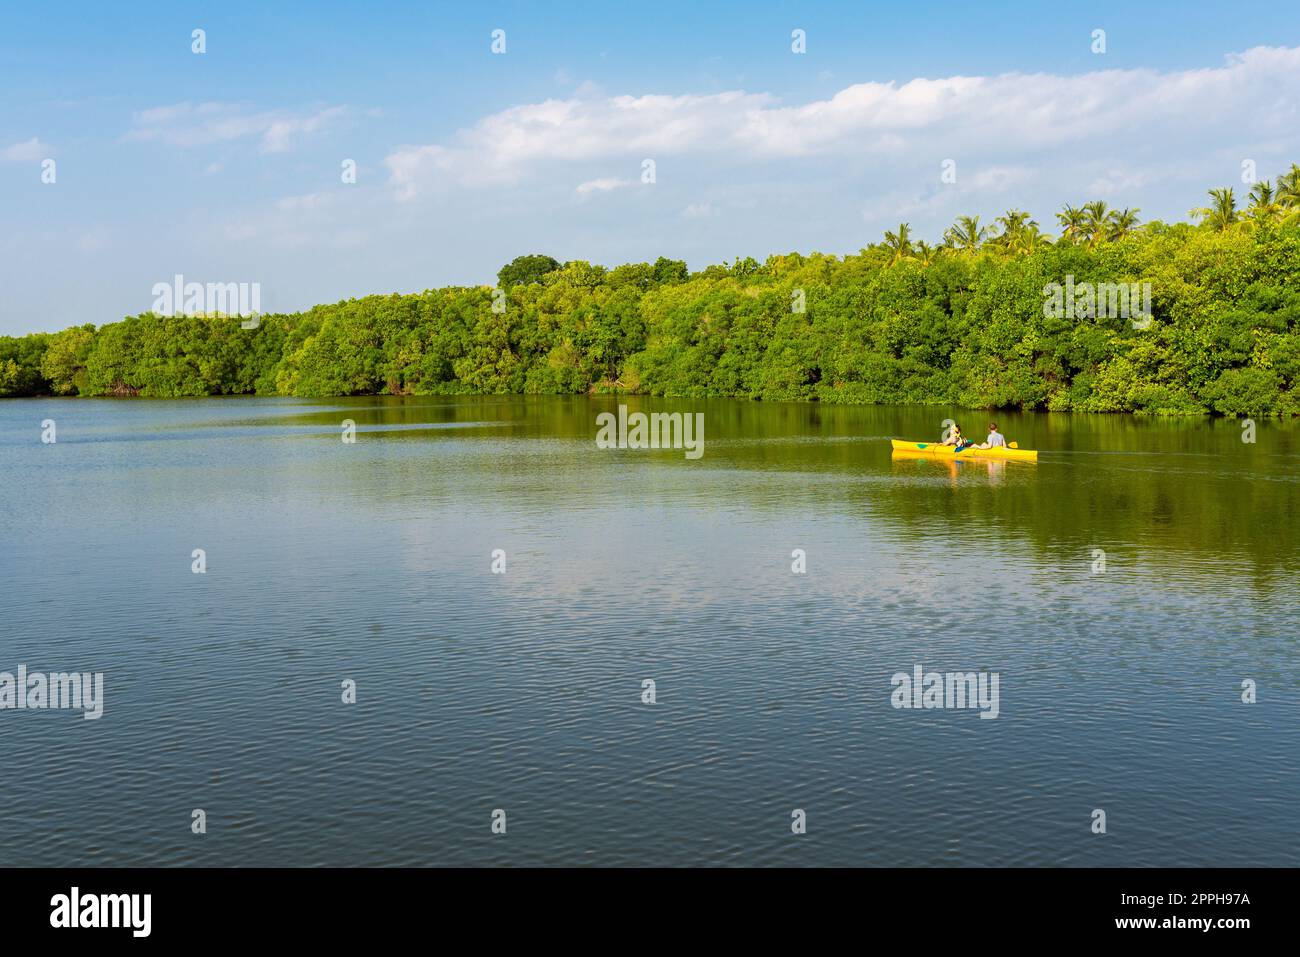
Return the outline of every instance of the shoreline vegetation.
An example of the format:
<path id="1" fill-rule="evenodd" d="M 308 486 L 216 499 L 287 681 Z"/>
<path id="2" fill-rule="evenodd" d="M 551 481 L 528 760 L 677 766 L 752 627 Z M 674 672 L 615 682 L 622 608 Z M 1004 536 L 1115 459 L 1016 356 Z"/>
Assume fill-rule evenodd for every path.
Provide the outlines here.
<path id="1" fill-rule="evenodd" d="M 148 313 L 105 324 L 0 339 L 0 396 L 52 395 L 185 397 L 242 394 L 299 396 L 612 393 L 868 404 L 943 404 L 975 409 L 1009 408 L 1172 415 L 1300 415 L 1300 168 L 1293 164 L 1277 180 L 1256 182 L 1240 200 L 1231 188 L 1209 190 L 1209 206 L 1191 210 L 1192 223 L 1139 222 L 1139 210 L 1113 210 L 1096 201 L 1054 213 L 1055 239 L 1024 211 L 1012 210 L 989 224 L 961 216 L 936 247 L 913 239 L 906 223 L 855 255 L 788 254 L 715 265 L 694 273 L 674 259 L 606 267 L 523 255 L 500 270 L 498 287 L 449 287 L 412 294 L 374 295 L 291 314 L 262 315 L 253 329 L 237 317 Z M 1141 322 L 1093 291 L 1106 288 L 1145 292 Z"/>

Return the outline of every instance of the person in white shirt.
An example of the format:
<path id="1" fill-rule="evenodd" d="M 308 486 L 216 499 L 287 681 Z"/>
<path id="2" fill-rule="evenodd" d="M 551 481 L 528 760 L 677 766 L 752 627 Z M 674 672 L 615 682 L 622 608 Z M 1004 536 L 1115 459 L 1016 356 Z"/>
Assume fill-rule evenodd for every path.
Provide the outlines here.
<path id="1" fill-rule="evenodd" d="M 989 434 L 985 442 L 980 444 L 979 448 L 984 449 L 988 449 L 996 447 L 1007 447 L 1007 443 L 1005 438 L 998 430 L 996 423 L 991 422 L 988 424 Z"/>

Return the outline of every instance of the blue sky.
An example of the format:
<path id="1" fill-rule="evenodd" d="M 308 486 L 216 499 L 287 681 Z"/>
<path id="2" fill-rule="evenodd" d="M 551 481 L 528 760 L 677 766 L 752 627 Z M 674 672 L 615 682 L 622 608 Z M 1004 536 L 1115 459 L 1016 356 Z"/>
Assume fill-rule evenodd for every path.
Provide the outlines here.
<path id="1" fill-rule="evenodd" d="M 1300 4 L 1250 8 L 1221 2 L 858 3 L 446 4 L 275 3 L 8 4 L 0 45 L 0 334 L 52 329 L 146 311 L 159 281 L 259 282 L 268 312 L 366 294 L 490 282 L 501 263 L 528 251 L 604 263 L 684 257 L 694 269 L 733 257 L 791 251 L 854 252 L 903 220 L 933 242 L 956 215 L 1026 208 L 1052 233 L 1059 206 L 1097 198 L 1142 209 L 1143 218 L 1183 218 L 1210 185 L 1241 185 L 1241 162 L 1252 158 L 1265 178 L 1300 156 Z M 207 53 L 191 53 L 191 30 L 206 30 Z M 806 30 L 807 53 L 791 53 L 791 30 Z M 506 54 L 491 53 L 491 31 L 506 30 Z M 345 158 L 359 166 L 355 185 L 340 181 Z M 1106 53 L 1091 52 L 1094 29 L 1106 30 Z M 956 163 L 956 183 L 939 180 L 945 158 Z M 655 183 L 640 181 L 644 159 L 655 160 Z M 56 182 L 40 182 L 45 159 L 55 160 Z"/>

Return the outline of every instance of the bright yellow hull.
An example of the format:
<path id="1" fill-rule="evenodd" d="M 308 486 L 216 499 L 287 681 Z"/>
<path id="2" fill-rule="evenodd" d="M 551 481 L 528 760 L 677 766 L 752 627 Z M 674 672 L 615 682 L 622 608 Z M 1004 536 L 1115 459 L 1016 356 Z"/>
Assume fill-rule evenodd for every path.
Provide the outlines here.
<path id="1" fill-rule="evenodd" d="M 899 440 L 890 440 L 894 451 L 926 453 L 938 457 L 951 459 L 972 457 L 1036 462 L 1038 454 L 1037 450 L 1015 449 L 1001 447 L 982 449 L 973 447 L 964 449 L 960 452 L 955 452 L 954 447 L 941 445 L 937 443 L 911 442 Z"/>

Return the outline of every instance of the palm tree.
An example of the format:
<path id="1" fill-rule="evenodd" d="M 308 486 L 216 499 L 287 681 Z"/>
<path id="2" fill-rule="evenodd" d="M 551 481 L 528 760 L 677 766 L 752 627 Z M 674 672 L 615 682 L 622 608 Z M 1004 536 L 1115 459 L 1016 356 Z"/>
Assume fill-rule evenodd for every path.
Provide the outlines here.
<path id="1" fill-rule="evenodd" d="M 1300 165 L 1292 163 L 1290 170 L 1278 177 L 1276 196 L 1277 201 L 1283 206 L 1289 208 L 1300 207 Z"/>
<path id="2" fill-rule="evenodd" d="M 1051 237 L 1041 232 L 1037 223 L 1032 221 L 1021 231 L 1018 241 L 1018 251 L 1027 256 L 1033 254 L 1043 248 L 1052 245 Z"/>
<path id="3" fill-rule="evenodd" d="M 1063 239 L 1075 244 L 1085 232 L 1087 225 L 1087 216 L 1084 209 L 1067 205 L 1061 211 L 1055 214 L 1063 229 Z"/>
<path id="4" fill-rule="evenodd" d="M 1138 226 L 1140 209 L 1136 208 L 1126 208 L 1122 210 L 1111 210 L 1107 218 L 1108 232 L 1108 238 L 1112 240 L 1118 240 L 1132 232 Z"/>
<path id="5" fill-rule="evenodd" d="M 1274 221 L 1281 218 L 1285 209 L 1279 200 L 1277 192 L 1270 181 L 1265 180 L 1256 183 L 1249 193 L 1251 204 L 1245 214 L 1252 223 L 1256 224 Z"/>
<path id="6" fill-rule="evenodd" d="M 1029 213 L 1013 209 L 995 221 L 1001 228 L 1001 232 L 995 241 L 1010 253 L 1026 253 L 1032 250 L 1026 248 L 1027 244 L 1036 245 L 1041 238 L 1037 222 L 1031 219 Z"/>
<path id="7" fill-rule="evenodd" d="M 1106 238 L 1108 230 L 1108 212 L 1107 203 L 1099 200 L 1086 203 L 1083 208 L 1086 220 L 1086 229 L 1089 245 L 1094 246 Z"/>
<path id="8" fill-rule="evenodd" d="M 979 224 L 979 217 L 961 216 L 954 224 L 945 231 L 944 240 L 946 244 L 963 252 L 972 253 L 978 250 L 980 246 L 988 237 L 988 229 Z"/>
<path id="9" fill-rule="evenodd" d="M 1212 197 L 1212 204 L 1207 207 L 1195 208 L 1188 213 L 1191 217 L 1201 219 L 1203 223 L 1208 224 L 1216 231 L 1225 232 L 1239 220 L 1233 189 L 1229 187 L 1208 190 L 1208 194 Z"/>
<path id="10" fill-rule="evenodd" d="M 1020 210 L 1012 209 L 994 220 L 994 225 L 997 230 L 989 239 L 990 244 L 1000 246 L 1009 251 L 1013 249 L 1018 235 L 1028 220 L 1029 214 Z"/>
<path id="11" fill-rule="evenodd" d="M 1003 216 L 997 218 L 995 222 L 1002 225 L 1005 233 L 1012 233 L 1016 232 L 1031 222 L 1029 213 L 1021 210 L 1012 209 L 1007 211 Z"/>
<path id="12" fill-rule="evenodd" d="M 935 248 L 923 240 L 916 242 L 915 251 L 915 256 L 921 264 L 927 266 L 931 264 L 938 252 Z"/>
<path id="13" fill-rule="evenodd" d="M 901 223 L 897 232 L 886 231 L 883 245 L 886 250 L 892 253 L 890 264 L 898 263 L 901 259 L 912 256 L 914 252 L 913 244 L 910 238 L 910 226 L 906 223 Z"/>

